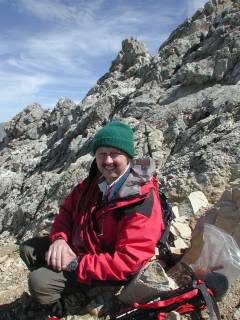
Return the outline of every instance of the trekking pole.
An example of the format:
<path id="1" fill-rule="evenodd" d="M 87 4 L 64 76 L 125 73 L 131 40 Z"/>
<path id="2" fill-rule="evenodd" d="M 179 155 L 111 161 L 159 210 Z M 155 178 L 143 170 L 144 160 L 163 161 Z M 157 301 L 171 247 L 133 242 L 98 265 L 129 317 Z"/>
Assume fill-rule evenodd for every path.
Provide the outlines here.
<path id="1" fill-rule="evenodd" d="M 127 312 L 112 318 L 111 320 L 156 320 L 159 312 L 158 310 L 154 310 L 138 309 L 133 309 L 129 311 L 127 311 Z"/>

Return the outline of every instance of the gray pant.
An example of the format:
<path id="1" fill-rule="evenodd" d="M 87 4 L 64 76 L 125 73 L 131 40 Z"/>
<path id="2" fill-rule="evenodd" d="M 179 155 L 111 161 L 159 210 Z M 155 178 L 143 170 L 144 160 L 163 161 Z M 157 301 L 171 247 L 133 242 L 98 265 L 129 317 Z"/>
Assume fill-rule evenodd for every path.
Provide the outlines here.
<path id="1" fill-rule="evenodd" d="M 86 286 L 78 282 L 73 272 L 61 271 L 57 271 L 52 269 L 46 264 L 45 257 L 45 253 L 48 249 L 50 244 L 48 237 L 41 237 L 28 240 L 20 246 L 20 255 L 22 259 L 25 263 L 30 271 L 29 280 L 29 290 L 32 296 L 36 298 L 39 303 L 44 304 L 51 304 L 55 302 L 60 299 L 62 295 L 75 292 L 87 291 Z"/>
<path id="2" fill-rule="evenodd" d="M 81 293 L 89 299 L 93 298 L 104 291 L 108 291 L 115 292 L 117 287 L 104 286 L 92 287 L 79 283 L 77 280 L 74 272 L 60 271 L 53 270 L 46 264 L 45 257 L 45 253 L 48 249 L 50 244 L 48 237 L 40 237 L 28 240 L 20 246 L 20 255 L 30 271 L 29 280 L 29 290 L 32 296 L 41 304 L 51 304 L 56 302 L 63 296 L 72 293 Z"/>

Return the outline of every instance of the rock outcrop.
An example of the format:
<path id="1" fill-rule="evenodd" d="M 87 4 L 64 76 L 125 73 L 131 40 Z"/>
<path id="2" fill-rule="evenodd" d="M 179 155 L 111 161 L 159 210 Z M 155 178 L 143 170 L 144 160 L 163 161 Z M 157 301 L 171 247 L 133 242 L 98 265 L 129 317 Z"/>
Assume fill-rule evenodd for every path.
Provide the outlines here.
<path id="1" fill-rule="evenodd" d="M 0 140 L 4 139 L 2 138 L 6 136 L 6 134 L 4 128 L 4 123 L 0 123 Z"/>
<path id="2" fill-rule="evenodd" d="M 130 38 L 123 41 L 121 50 L 108 71 L 88 93 L 81 103 L 77 105 L 68 99 L 62 98 L 52 111 L 45 110 L 37 103 L 29 106 L 5 125 L 6 135 L 0 145 L 0 238 L 5 242 L 10 235 L 19 240 L 47 232 L 53 217 L 65 196 L 79 180 L 85 176 L 93 157 L 88 154 L 89 145 L 95 132 L 109 120 L 120 119 L 131 125 L 134 130 L 136 141 L 136 149 L 139 156 L 150 156 L 155 160 L 158 174 L 169 197 L 179 212 L 179 219 L 186 214 L 190 220 L 195 214 L 196 205 L 191 205 L 191 199 L 201 194 L 201 202 L 210 206 L 217 201 L 222 192 L 238 177 L 240 157 L 240 0 L 211 0 L 178 27 L 162 45 L 156 55 L 151 56 L 143 45 L 136 39 Z M 181 231 L 177 225 L 173 232 L 178 236 L 189 231 Z M 236 234 L 240 234 L 238 225 Z"/>

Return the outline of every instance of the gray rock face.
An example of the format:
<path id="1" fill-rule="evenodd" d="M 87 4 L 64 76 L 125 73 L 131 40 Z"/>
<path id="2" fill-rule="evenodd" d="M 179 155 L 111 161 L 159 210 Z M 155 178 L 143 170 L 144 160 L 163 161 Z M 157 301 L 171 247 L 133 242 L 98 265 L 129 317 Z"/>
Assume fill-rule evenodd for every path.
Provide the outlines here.
<path id="1" fill-rule="evenodd" d="M 22 112 L 17 115 L 10 121 L 4 126 L 4 128 L 6 132 L 7 137 L 11 140 L 16 138 L 21 140 L 28 139 L 35 140 L 39 138 L 41 136 L 42 132 L 41 128 L 42 124 L 44 121 L 44 116 L 45 112 L 44 111 L 39 104 L 35 103 L 33 105 L 29 106 L 26 107 Z"/>
<path id="2" fill-rule="evenodd" d="M 4 128 L 4 123 L 0 123 L 0 140 L 2 140 L 6 135 Z"/>
<path id="3" fill-rule="evenodd" d="M 92 160 L 88 152 L 91 140 L 95 132 L 108 121 L 114 119 L 121 119 L 131 125 L 135 132 L 136 149 L 139 156 L 152 156 L 156 163 L 159 178 L 164 181 L 169 197 L 181 207 L 181 203 L 187 203 L 187 196 L 193 191 L 201 191 L 207 196 L 209 203 L 214 202 L 228 185 L 231 178 L 233 165 L 239 163 L 240 145 L 240 100 L 239 91 L 240 69 L 239 57 L 240 49 L 240 1 L 209 1 L 191 17 L 182 23 L 161 46 L 156 56 L 151 56 L 143 45 L 136 39 L 130 38 L 123 41 L 122 48 L 109 70 L 88 93 L 81 103 L 76 105 L 69 99 L 61 98 L 52 111 L 43 110 L 39 104 L 29 106 L 5 125 L 6 136 L 0 144 L 0 174 L 4 182 L 0 189 L 0 232 L 24 238 L 47 231 L 54 214 L 64 197 L 80 179 L 85 176 Z"/>

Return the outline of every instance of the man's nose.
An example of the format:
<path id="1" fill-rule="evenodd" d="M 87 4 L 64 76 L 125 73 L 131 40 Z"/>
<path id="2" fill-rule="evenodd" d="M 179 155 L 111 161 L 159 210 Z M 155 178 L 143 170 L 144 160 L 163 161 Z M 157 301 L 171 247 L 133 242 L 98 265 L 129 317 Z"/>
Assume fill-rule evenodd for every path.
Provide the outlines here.
<path id="1" fill-rule="evenodd" d="M 110 156 L 112 155 L 107 155 L 107 157 L 105 159 L 105 163 L 112 163 L 113 161 L 112 157 Z"/>

